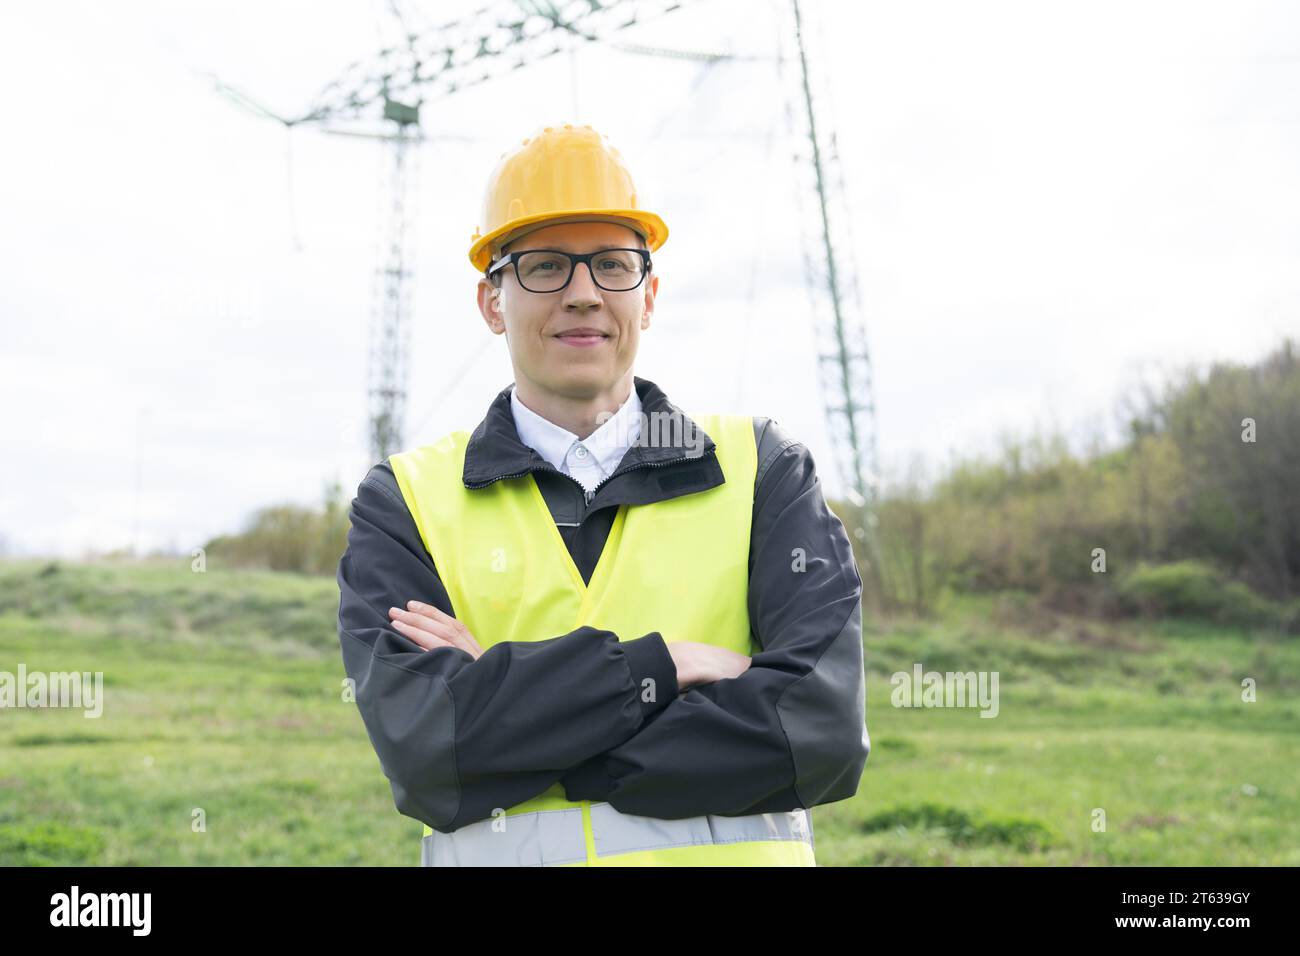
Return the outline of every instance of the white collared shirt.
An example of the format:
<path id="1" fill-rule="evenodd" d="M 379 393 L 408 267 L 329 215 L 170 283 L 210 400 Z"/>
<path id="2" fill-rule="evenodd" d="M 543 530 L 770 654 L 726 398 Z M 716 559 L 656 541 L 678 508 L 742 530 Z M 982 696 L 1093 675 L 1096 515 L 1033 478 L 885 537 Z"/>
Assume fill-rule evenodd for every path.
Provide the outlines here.
<path id="1" fill-rule="evenodd" d="M 584 439 L 555 424 L 524 405 L 517 396 L 517 387 L 511 387 L 511 405 L 516 428 L 521 441 L 535 450 L 559 471 L 576 479 L 584 488 L 589 503 L 597 485 L 614 472 L 628 449 L 640 437 L 641 403 L 635 385 L 618 411 Z"/>

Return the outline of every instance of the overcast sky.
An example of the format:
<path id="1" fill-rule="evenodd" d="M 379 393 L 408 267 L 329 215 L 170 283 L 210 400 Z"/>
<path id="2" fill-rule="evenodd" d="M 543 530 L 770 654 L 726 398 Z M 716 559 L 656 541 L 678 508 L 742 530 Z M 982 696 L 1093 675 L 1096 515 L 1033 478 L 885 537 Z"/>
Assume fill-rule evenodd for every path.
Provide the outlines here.
<path id="1" fill-rule="evenodd" d="M 214 91 L 213 74 L 284 115 L 302 110 L 326 83 L 397 35 L 388 2 L 67 3 L 5 4 L 0 21 L 5 130 L 0 159 L 0 454 L 5 462 L 0 531 L 9 552 L 75 554 L 124 546 L 192 548 L 272 502 L 317 503 L 328 479 L 354 490 L 368 467 L 366 361 L 383 192 L 381 145 L 259 119 Z M 831 90 L 822 118 L 837 131 L 875 379 L 879 448 L 887 477 L 917 461 L 993 450 L 1001 433 L 1055 424 L 1075 435 L 1110 427 L 1115 400 L 1141 372 L 1221 359 L 1256 361 L 1300 324 L 1300 6 L 1285 2 L 804 2 L 807 39 Z M 487 175 L 502 153 L 543 125 L 586 122 L 609 136 L 634 169 L 643 204 L 663 215 L 672 234 L 655 258 L 660 297 L 635 368 L 687 411 L 770 415 L 813 450 L 829 494 L 841 490 L 822 410 L 803 264 L 800 185 L 787 113 L 793 75 L 773 61 L 791 18 L 786 0 L 688 0 L 683 9 L 619 34 L 620 43 L 750 56 L 713 65 L 589 44 L 425 105 L 418 185 L 410 199 L 415 271 L 407 445 L 475 426 L 511 374 L 505 340 L 488 333 L 474 305 L 475 274 L 466 257 Z M 484 4 L 406 0 L 407 23 L 423 29 L 468 15 Z"/>

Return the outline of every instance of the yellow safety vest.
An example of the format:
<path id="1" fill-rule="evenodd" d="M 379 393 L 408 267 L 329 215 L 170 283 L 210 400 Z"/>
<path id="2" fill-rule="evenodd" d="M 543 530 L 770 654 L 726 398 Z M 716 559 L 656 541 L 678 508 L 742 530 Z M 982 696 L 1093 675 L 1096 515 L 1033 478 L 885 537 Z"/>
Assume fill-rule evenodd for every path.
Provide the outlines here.
<path id="1" fill-rule="evenodd" d="M 645 505 L 620 505 L 590 584 L 583 581 L 532 474 L 499 480 L 480 489 L 466 489 L 462 479 L 468 432 L 458 430 L 429 445 L 389 458 L 401 492 L 458 614 L 485 651 L 497 642 L 547 640 L 588 624 L 630 640 L 658 630 L 665 640 L 709 643 L 751 656 L 761 649 L 752 637 L 747 606 L 749 547 L 757 457 L 751 417 L 712 414 L 694 419 L 714 441 L 725 482 L 711 489 Z M 425 825 L 421 861 L 427 865 L 815 865 L 810 814 L 805 809 L 738 816 L 705 815 L 679 820 L 623 814 L 606 801 L 569 801 L 559 781 L 540 794 L 493 817 L 442 834 Z"/>

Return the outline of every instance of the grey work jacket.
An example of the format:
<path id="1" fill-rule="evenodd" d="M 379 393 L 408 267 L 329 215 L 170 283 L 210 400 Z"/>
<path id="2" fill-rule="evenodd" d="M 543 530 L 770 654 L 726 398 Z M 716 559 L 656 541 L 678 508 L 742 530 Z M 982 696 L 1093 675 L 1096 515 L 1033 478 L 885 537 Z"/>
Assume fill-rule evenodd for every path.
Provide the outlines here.
<path id="1" fill-rule="evenodd" d="M 861 624 L 861 582 L 845 528 L 826 504 L 809 450 L 768 418 L 755 417 L 758 458 L 750 545 L 748 611 L 759 652 L 743 675 L 677 691 L 676 669 L 661 634 L 619 634 L 589 626 L 530 642 L 499 642 L 476 659 L 457 647 L 426 651 L 391 627 L 388 609 L 417 599 L 457 616 L 386 460 L 369 469 L 351 505 L 348 545 L 338 567 L 340 643 L 345 671 L 355 684 L 356 702 L 400 812 L 447 833 L 530 799 L 560 780 L 569 800 L 606 801 L 623 813 L 674 819 L 708 814 L 737 815 L 808 808 L 854 796 L 869 753 Z M 467 443 L 463 480 L 470 490 L 532 473 L 583 578 L 589 580 L 620 504 L 633 507 L 706 490 L 725 481 L 709 437 L 700 457 L 680 458 L 680 449 L 634 445 L 590 499 L 578 481 L 558 471 L 518 438 L 506 385 Z M 634 378 L 644 413 L 683 414 L 651 380 Z M 639 692 L 646 677 L 670 692 L 644 703 Z"/>

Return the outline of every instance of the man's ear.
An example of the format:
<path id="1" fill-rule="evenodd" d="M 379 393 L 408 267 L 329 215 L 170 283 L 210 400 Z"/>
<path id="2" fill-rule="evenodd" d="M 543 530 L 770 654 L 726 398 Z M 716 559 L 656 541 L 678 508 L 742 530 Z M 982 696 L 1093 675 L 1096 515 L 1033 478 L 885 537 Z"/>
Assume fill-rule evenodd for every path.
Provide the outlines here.
<path id="1" fill-rule="evenodd" d="M 504 318 L 502 314 L 503 308 L 501 301 L 502 292 L 500 288 L 493 286 L 489 279 L 481 279 L 478 284 L 477 297 L 478 306 L 487 326 L 495 334 L 503 334 L 505 330 Z"/>
<path id="2" fill-rule="evenodd" d="M 652 272 L 647 283 L 645 301 L 645 305 L 641 322 L 641 329 L 648 329 L 654 308 L 655 297 L 657 293 L 659 276 Z"/>

